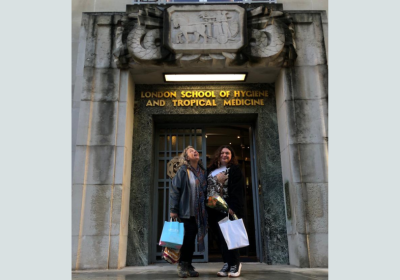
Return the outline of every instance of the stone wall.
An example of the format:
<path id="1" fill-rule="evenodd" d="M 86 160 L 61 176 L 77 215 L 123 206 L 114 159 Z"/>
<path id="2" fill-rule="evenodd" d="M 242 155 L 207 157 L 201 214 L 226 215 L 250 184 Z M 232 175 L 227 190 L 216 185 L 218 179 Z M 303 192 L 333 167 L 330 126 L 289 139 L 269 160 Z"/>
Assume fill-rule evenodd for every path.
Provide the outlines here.
<path id="1" fill-rule="evenodd" d="M 287 194 L 291 215 L 287 222 L 289 244 L 290 264 L 302 267 L 328 267 L 328 261 L 328 75 L 326 41 L 326 15 L 322 13 L 306 12 L 308 13 L 291 13 L 295 26 L 297 52 L 298 56 L 294 68 L 282 69 L 276 83 L 276 88 L 280 145 L 283 175 L 283 182 L 288 184 L 289 195 Z"/>
<path id="2" fill-rule="evenodd" d="M 116 268 L 125 266 L 127 241 L 128 204 L 129 196 L 132 146 L 134 87 L 128 71 L 115 68 L 110 55 L 113 40 L 112 25 L 114 15 L 107 15 L 97 16 L 85 14 L 83 18 L 82 31 L 82 47 L 85 51 L 84 68 L 79 83 L 76 87 L 76 91 L 81 93 L 75 98 L 79 112 L 79 116 L 74 161 L 72 195 L 72 269 L 95 269 Z"/>

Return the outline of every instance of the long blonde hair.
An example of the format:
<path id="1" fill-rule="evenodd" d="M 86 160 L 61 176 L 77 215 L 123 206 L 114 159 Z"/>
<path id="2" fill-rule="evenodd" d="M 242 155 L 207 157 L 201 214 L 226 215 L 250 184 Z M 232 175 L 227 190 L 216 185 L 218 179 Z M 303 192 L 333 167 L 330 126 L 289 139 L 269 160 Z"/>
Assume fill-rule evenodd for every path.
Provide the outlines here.
<path id="1" fill-rule="evenodd" d="M 180 156 L 182 161 L 182 164 L 188 166 L 190 165 L 189 161 L 187 159 L 187 155 L 188 157 L 187 153 L 188 149 L 193 148 L 193 149 L 195 148 L 194 147 L 190 146 L 190 145 L 186 147 L 183 151 Z M 203 170 L 205 169 L 201 160 L 200 158 L 198 164 Z"/>

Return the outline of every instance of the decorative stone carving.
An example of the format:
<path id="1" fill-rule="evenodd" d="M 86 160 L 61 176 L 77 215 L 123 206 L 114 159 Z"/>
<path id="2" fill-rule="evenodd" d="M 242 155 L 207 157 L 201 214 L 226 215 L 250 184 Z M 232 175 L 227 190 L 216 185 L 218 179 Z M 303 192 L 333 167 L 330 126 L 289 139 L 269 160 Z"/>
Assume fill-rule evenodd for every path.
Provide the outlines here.
<path id="1" fill-rule="evenodd" d="M 203 53 L 207 53 L 236 52 L 245 45 L 246 41 L 244 34 L 244 29 L 245 23 L 244 19 L 245 13 L 244 9 L 236 5 L 182 5 L 184 6 L 173 5 L 166 10 L 164 21 L 164 42 L 173 52 L 186 54 Z"/>
<path id="2" fill-rule="evenodd" d="M 293 65 L 297 56 L 294 40 L 294 30 L 291 17 L 287 14 L 280 10 L 273 10 L 274 6 L 265 4 L 237 5 L 172 5 L 167 8 L 154 5 L 128 5 L 126 15 L 116 28 L 116 49 L 113 53 L 117 66 L 121 68 L 128 68 L 136 63 L 174 66 L 179 67 L 196 67 L 213 66 L 221 68 L 234 66 L 261 67 L 288 67 Z"/>
<path id="3" fill-rule="evenodd" d="M 278 25 L 270 25 L 263 29 L 253 29 L 250 40 L 250 45 L 249 49 L 250 51 L 250 55 L 254 57 L 263 57 L 261 58 L 273 57 L 278 54 L 283 50 L 285 42 L 285 35 L 283 29 Z"/>
<path id="4" fill-rule="evenodd" d="M 297 55 L 295 49 L 294 34 L 294 30 L 290 16 L 281 11 L 276 11 L 270 8 L 259 6 L 259 7 L 248 12 L 248 24 L 249 44 L 243 52 L 249 57 L 249 66 L 261 66 L 288 67 L 293 65 Z"/>
<path id="5" fill-rule="evenodd" d="M 116 33 L 116 41 L 117 49 L 113 53 L 117 66 L 121 68 L 128 67 L 131 61 L 127 61 L 126 57 L 132 58 L 134 62 L 156 64 L 166 59 L 170 52 L 162 46 L 161 40 L 162 26 L 162 11 L 157 7 L 152 8 L 147 6 L 141 7 L 128 7 L 127 13 Z M 121 57 L 121 53 L 125 53 L 125 58 Z"/>
<path id="6" fill-rule="evenodd" d="M 140 60 L 157 60 L 162 58 L 161 46 L 160 33 L 159 29 L 146 30 L 146 26 L 138 26 L 132 30 L 129 34 L 127 38 L 127 42 L 128 48 L 132 53 L 134 57 Z"/>

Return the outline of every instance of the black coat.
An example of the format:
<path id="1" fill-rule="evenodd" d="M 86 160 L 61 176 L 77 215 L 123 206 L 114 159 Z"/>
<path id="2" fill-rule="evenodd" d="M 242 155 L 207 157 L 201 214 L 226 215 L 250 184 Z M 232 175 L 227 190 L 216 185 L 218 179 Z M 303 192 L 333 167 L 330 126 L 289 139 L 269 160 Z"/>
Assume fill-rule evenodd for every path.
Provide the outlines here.
<path id="1" fill-rule="evenodd" d="M 242 217 L 243 213 L 244 203 L 244 177 L 242 173 L 241 169 L 239 165 L 232 165 L 229 170 L 228 185 L 228 197 L 226 201 L 231 209 L 232 209 L 237 216 Z M 207 174 L 211 174 L 210 173 L 217 168 L 207 168 Z"/>

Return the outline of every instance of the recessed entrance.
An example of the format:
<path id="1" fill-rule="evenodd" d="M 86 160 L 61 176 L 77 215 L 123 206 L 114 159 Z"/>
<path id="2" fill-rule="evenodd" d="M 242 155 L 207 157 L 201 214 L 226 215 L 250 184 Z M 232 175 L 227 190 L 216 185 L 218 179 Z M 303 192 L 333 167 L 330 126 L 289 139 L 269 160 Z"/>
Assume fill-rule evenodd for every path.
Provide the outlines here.
<path id="1" fill-rule="evenodd" d="M 215 151 L 220 145 L 227 144 L 231 145 L 234 149 L 239 161 L 245 180 L 244 192 L 245 194 L 245 206 L 243 219 L 249 236 L 250 246 L 240 249 L 241 259 L 244 262 L 248 261 L 253 262 L 260 261 L 260 231 L 259 229 L 258 184 L 252 184 L 256 181 L 256 173 L 254 164 L 255 160 L 255 154 L 252 134 L 253 130 L 251 125 L 202 125 L 192 126 L 187 124 L 182 126 L 157 126 L 155 130 L 155 139 L 154 143 L 156 148 L 155 155 L 154 185 L 153 224 L 154 232 L 153 238 L 154 244 L 152 247 L 154 257 L 153 262 L 165 262 L 161 258 L 161 248 L 156 241 L 160 238 L 164 221 L 169 220 L 169 186 L 171 181 L 167 175 L 167 165 L 170 160 L 181 153 L 186 146 L 191 145 L 199 151 L 202 161 L 208 165 Z M 201 252 L 195 251 L 194 262 L 221 262 L 222 260 L 216 237 L 211 228 L 206 238 L 206 252 Z"/>
<path id="2" fill-rule="evenodd" d="M 253 247 L 248 247 L 249 251 L 242 250 L 243 259 L 256 260 L 269 263 L 287 263 L 287 243 L 285 207 L 282 190 L 282 180 L 275 94 L 273 84 L 253 84 L 217 85 L 135 85 L 135 98 L 132 152 L 132 173 L 130 191 L 127 255 L 127 265 L 145 265 L 156 262 L 164 262 L 161 258 L 161 247 L 157 246 L 164 221 L 168 219 L 169 188 L 171 180 L 166 171 L 168 161 L 180 153 L 189 143 L 201 152 L 203 162 L 207 163 L 207 155 L 211 156 L 217 146 L 225 143 L 234 145 L 236 153 L 241 156 L 241 142 L 236 143 L 221 138 L 226 137 L 235 139 L 243 133 L 245 149 L 250 150 L 250 162 L 245 160 L 246 154 L 240 159 L 249 185 L 244 187 L 247 194 L 247 209 L 246 226 L 254 229 L 249 230 L 250 241 Z M 194 91 L 210 91 L 215 93 L 215 98 L 211 98 L 217 106 L 178 106 L 177 101 L 199 100 L 182 97 L 182 92 L 193 92 Z M 251 105 L 226 104 L 226 102 L 247 99 L 247 97 L 234 97 L 235 92 L 264 93 L 263 104 Z M 197 262 L 208 262 L 218 257 L 219 253 L 212 242 L 211 237 L 207 235 L 207 250 L 204 254 L 197 252 L 195 256 Z M 146 98 L 146 92 L 158 94 L 167 92 L 176 94 L 176 98 Z M 149 102 L 165 100 L 165 106 L 151 106 Z M 219 138 L 212 148 L 213 134 L 218 132 L 222 135 L 214 135 Z M 220 97 L 229 91 L 230 97 Z"/>

